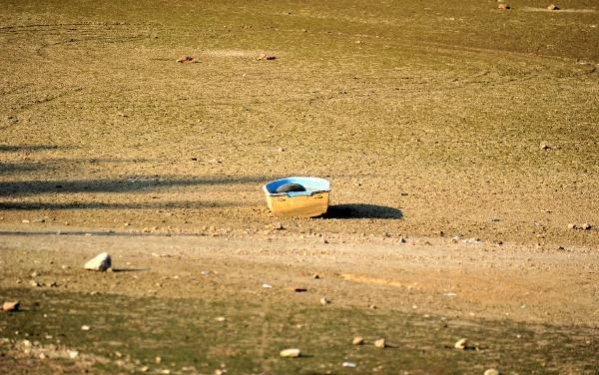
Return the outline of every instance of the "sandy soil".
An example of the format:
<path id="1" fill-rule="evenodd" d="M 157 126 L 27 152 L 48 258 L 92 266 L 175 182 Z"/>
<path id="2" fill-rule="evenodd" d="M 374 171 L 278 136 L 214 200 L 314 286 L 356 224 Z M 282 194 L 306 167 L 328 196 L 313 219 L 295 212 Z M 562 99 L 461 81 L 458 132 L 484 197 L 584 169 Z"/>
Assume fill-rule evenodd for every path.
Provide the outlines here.
<path id="1" fill-rule="evenodd" d="M 539 1 L 525 1 L 508 11 L 498 10 L 496 2 L 465 1 L 458 7 L 445 1 L 407 2 L 401 8 L 385 2 L 368 6 L 347 0 L 335 6 L 315 2 L 248 5 L 243 2 L 178 2 L 167 10 L 157 0 L 115 8 L 90 3 L 5 1 L 0 19 L 0 172 L 0 288 L 27 288 L 32 271 L 43 285 L 58 284 L 57 290 L 181 298 L 295 301 L 310 304 L 327 295 L 336 305 L 448 315 L 465 319 L 493 319 L 596 328 L 599 321 L 599 151 L 598 8 L 594 2 L 579 0 L 550 13 Z M 266 209 L 260 187 L 269 180 L 288 175 L 315 175 L 332 180 L 334 202 L 327 217 L 315 219 L 275 219 Z M 100 279 L 79 270 L 84 261 L 101 251 L 110 251 L 119 272 Z M 217 275 L 213 283 L 196 283 L 203 270 Z M 304 285 L 310 292 L 290 297 L 287 287 Z M 179 64 L 174 61 L 182 55 L 195 56 L 197 63 Z M 262 52 L 274 56 L 274 60 L 256 60 Z"/>

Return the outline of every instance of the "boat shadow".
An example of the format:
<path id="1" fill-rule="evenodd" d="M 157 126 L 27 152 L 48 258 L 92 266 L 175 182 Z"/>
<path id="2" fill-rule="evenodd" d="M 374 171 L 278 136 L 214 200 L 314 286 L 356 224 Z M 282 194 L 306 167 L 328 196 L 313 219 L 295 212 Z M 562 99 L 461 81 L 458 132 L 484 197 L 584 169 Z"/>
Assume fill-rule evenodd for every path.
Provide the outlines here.
<path id="1" fill-rule="evenodd" d="M 330 206 L 326 214 L 321 217 L 327 219 L 403 219 L 403 214 L 401 210 L 395 208 L 384 206 L 368 204 L 343 204 L 337 205 Z"/>

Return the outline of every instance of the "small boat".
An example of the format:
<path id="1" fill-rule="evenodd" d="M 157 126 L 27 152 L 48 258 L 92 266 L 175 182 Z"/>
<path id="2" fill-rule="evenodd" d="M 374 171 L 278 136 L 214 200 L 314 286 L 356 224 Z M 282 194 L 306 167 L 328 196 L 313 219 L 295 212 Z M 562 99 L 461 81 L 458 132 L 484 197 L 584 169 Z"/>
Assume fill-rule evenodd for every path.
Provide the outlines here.
<path id="1" fill-rule="evenodd" d="M 289 177 L 266 183 L 263 187 L 266 197 L 268 207 L 275 216 L 317 217 L 326 213 L 329 205 L 330 187 L 329 181 L 321 178 L 313 177 Z"/>

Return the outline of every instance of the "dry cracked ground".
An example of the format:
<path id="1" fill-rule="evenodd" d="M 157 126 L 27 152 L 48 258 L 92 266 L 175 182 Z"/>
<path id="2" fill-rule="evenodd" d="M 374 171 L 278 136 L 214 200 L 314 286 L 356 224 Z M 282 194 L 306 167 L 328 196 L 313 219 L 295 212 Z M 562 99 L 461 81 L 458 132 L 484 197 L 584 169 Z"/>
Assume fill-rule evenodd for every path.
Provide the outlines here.
<path id="1" fill-rule="evenodd" d="M 0 373 L 343 374 L 482 374 L 493 369 L 502 374 L 595 374 L 599 372 L 599 8 L 594 0 L 564 0 L 552 11 L 547 1 L 521 0 L 502 11 L 494 0 L 431 1 L 157 1 L 120 2 L 0 0 L 0 301 L 20 301 L 20 311 L 0 314 Z M 295 175 L 321 176 L 332 182 L 332 206 L 322 219 L 274 218 L 266 207 L 261 187 L 268 180 Z M 83 263 L 104 250 L 112 255 L 113 271 L 102 273 L 83 271 Z M 279 352 L 290 347 L 302 350 L 300 358 L 281 358 Z M 464 351 L 453 347 L 462 337 L 469 339 Z M 363 345 L 351 345 L 356 336 L 364 337 Z M 373 343 L 385 338 L 384 349 Z M 195 60 L 177 62 L 184 55 Z"/>

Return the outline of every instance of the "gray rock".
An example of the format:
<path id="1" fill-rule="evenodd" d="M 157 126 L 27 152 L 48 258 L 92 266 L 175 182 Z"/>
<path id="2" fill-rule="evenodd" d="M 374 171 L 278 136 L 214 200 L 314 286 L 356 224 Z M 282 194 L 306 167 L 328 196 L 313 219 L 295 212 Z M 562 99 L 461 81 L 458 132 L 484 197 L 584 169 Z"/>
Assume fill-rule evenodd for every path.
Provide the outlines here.
<path id="1" fill-rule="evenodd" d="M 106 252 L 99 254 L 95 257 L 87 262 L 83 267 L 88 270 L 101 271 L 105 271 L 110 268 L 112 264 L 110 255 Z"/>

